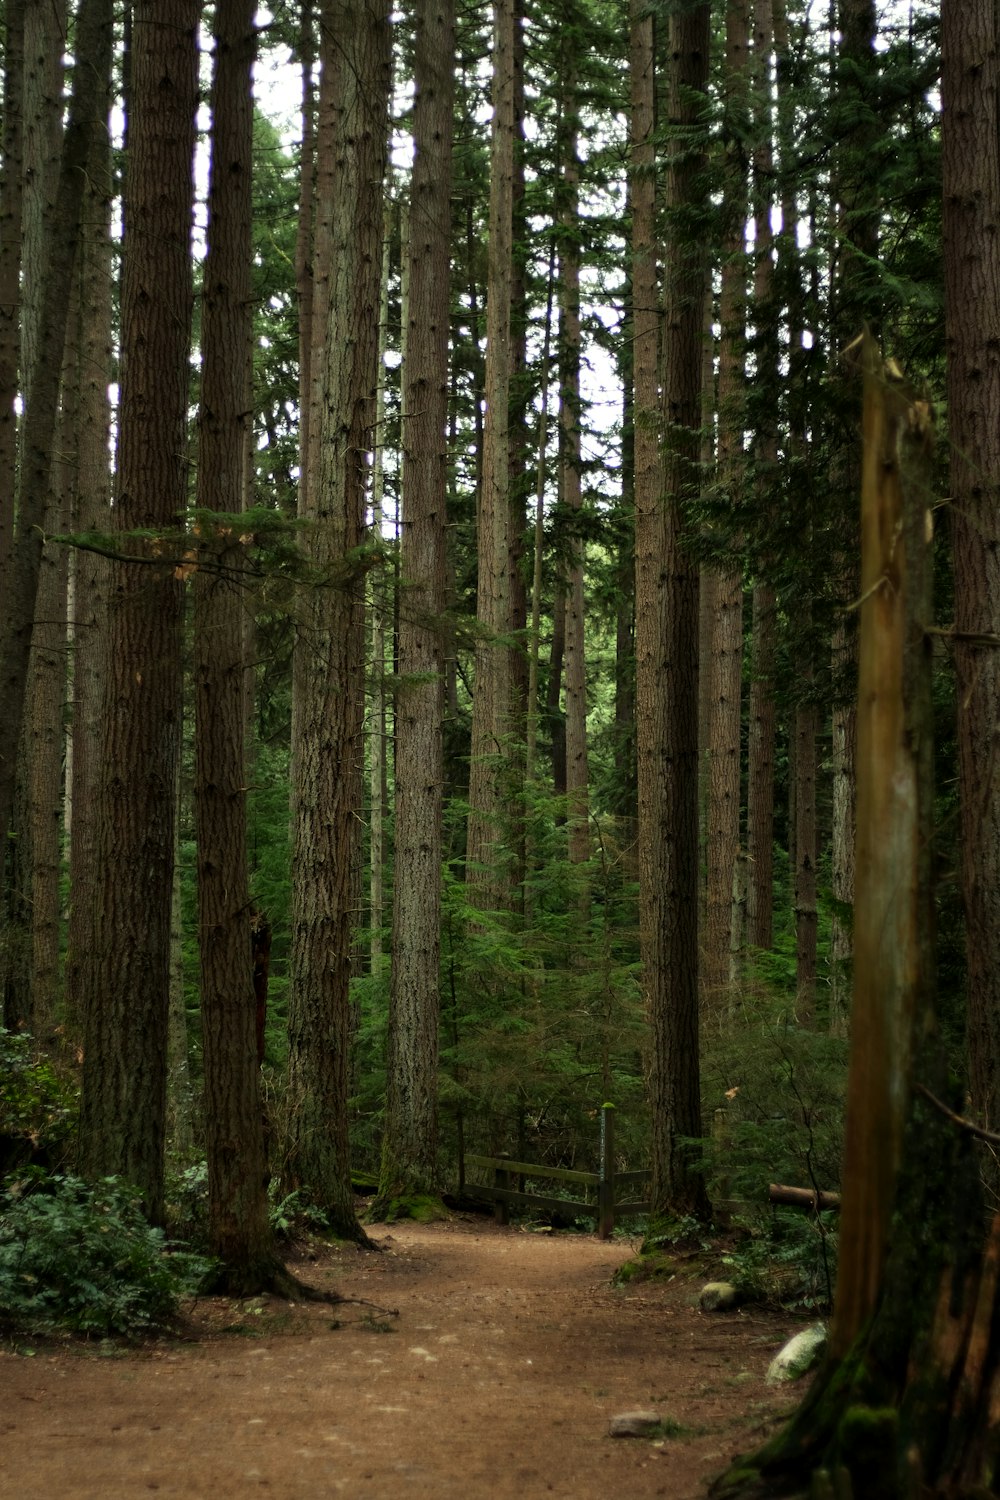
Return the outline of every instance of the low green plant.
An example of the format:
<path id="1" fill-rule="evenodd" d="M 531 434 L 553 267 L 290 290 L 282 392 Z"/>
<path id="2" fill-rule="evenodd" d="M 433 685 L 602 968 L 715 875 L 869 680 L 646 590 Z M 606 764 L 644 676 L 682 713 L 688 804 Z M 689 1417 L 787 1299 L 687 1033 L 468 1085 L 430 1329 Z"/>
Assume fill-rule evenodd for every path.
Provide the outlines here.
<path id="1" fill-rule="evenodd" d="M 0 1027 L 0 1175 L 42 1158 L 50 1161 L 61 1152 L 73 1132 L 78 1111 L 79 1089 L 74 1078 L 38 1052 L 33 1038 L 26 1033 L 12 1032 Z"/>
<path id="2" fill-rule="evenodd" d="M 90 1336 L 135 1339 L 169 1325 L 183 1297 L 195 1294 L 214 1267 L 207 1258 L 168 1243 L 162 1230 L 149 1225 L 142 1213 L 138 1191 L 111 1177 L 91 1185 L 73 1176 L 35 1171 L 9 1183 L 0 1200 L 0 1321 L 13 1328 L 60 1329 Z"/>
<path id="3" fill-rule="evenodd" d="M 837 1215 L 830 1211 L 815 1215 L 798 1210 L 777 1208 L 770 1214 L 763 1212 L 746 1216 L 741 1221 L 747 1237 L 723 1258 L 731 1279 L 747 1298 L 811 1312 L 825 1310 L 831 1305 L 836 1273 L 837 1243 Z"/>
<path id="4" fill-rule="evenodd" d="M 275 1235 L 282 1239 L 289 1239 L 302 1232 L 321 1234 L 328 1233 L 331 1227 L 329 1217 L 325 1210 L 313 1201 L 305 1189 L 297 1189 L 283 1195 L 277 1189 L 277 1183 L 273 1183 L 269 1211 L 270 1222 Z"/>

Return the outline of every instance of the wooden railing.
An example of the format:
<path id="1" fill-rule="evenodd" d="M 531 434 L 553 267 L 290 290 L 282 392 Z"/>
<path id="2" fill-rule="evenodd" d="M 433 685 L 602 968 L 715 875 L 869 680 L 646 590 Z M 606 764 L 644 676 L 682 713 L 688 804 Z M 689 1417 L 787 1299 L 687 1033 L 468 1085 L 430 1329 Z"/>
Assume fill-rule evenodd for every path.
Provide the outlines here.
<path id="1" fill-rule="evenodd" d="M 618 1219 L 649 1213 L 649 1202 L 642 1198 L 625 1199 L 618 1194 L 642 1189 L 650 1180 L 650 1169 L 626 1172 L 615 1171 L 614 1144 L 614 1106 L 605 1103 L 601 1109 L 599 1171 L 592 1172 L 517 1161 L 507 1156 L 465 1155 L 465 1167 L 494 1173 L 491 1184 L 463 1183 L 465 1196 L 494 1203 L 497 1223 L 507 1224 L 511 1205 L 553 1213 L 595 1218 L 598 1234 L 603 1240 L 610 1237 Z M 583 1190 L 583 1197 L 570 1197 L 546 1192 L 524 1191 L 515 1186 L 515 1179 L 529 1179 L 533 1182 L 568 1184 Z"/>

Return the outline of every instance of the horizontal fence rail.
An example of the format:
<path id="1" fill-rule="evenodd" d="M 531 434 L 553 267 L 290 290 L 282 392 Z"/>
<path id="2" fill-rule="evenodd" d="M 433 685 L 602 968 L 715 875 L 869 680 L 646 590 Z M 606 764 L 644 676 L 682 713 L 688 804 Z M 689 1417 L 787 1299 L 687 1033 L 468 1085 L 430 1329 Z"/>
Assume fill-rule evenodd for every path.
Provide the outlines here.
<path id="1" fill-rule="evenodd" d="M 649 1169 L 616 1173 L 614 1161 L 614 1106 L 606 1104 L 601 1108 L 600 1170 L 596 1172 L 554 1167 L 515 1160 L 507 1156 L 465 1155 L 465 1165 L 481 1171 L 493 1171 L 492 1184 L 463 1184 L 467 1197 L 494 1203 L 497 1222 L 507 1224 L 510 1206 L 539 1209 L 547 1212 L 594 1217 L 600 1238 L 611 1237 L 617 1219 L 649 1213 L 649 1202 L 645 1199 L 622 1200 L 618 1194 L 644 1188 L 651 1178 Z M 523 1191 L 514 1186 L 515 1178 L 526 1178 L 544 1183 L 553 1182 L 583 1189 L 582 1197 Z"/>

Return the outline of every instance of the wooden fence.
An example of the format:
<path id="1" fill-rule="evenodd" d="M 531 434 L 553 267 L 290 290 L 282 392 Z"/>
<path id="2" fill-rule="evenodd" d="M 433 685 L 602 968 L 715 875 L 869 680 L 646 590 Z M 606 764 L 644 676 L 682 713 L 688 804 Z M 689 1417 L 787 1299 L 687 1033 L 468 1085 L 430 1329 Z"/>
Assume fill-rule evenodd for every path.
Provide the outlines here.
<path id="1" fill-rule="evenodd" d="M 650 1169 L 626 1172 L 615 1171 L 614 1144 L 614 1106 L 605 1103 L 601 1109 L 599 1171 L 591 1172 L 516 1161 L 507 1156 L 465 1155 L 465 1167 L 494 1173 L 491 1184 L 473 1184 L 463 1180 L 464 1196 L 494 1203 L 497 1222 L 506 1224 L 511 1206 L 596 1219 L 598 1235 L 603 1239 L 611 1237 L 617 1219 L 649 1213 L 648 1200 L 621 1196 L 644 1188 L 650 1180 Z M 515 1187 L 516 1179 L 542 1183 L 567 1184 L 582 1191 L 582 1197 L 561 1196 L 556 1193 L 525 1191 Z"/>

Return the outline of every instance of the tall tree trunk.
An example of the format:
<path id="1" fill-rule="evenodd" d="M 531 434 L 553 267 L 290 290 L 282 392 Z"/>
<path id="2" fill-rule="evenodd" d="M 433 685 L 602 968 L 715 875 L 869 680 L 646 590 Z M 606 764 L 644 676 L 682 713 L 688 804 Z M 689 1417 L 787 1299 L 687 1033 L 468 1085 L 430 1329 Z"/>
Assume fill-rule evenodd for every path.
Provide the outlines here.
<path id="1" fill-rule="evenodd" d="M 372 701 L 368 734 L 369 754 L 369 957 L 373 979 L 380 981 L 383 972 L 385 908 L 385 883 L 387 790 L 386 593 L 387 568 L 374 570 L 369 595 L 371 603 Z M 372 530 L 374 547 L 381 546 L 385 515 L 385 442 L 387 375 L 385 360 L 388 337 L 391 243 L 394 202 L 391 191 L 387 190 L 383 214 L 383 238 L 379 312 L 375 433 L 372 485 Z"/>
<path id="2" fill-rule="evenodd" d="M 531 608 L 528 659 L 527 706 L 525 732 L 525 780 L 530 787 L 537 776 L 537 740 L 540 715 L 539 682 L 543 574 L 544 528 L 544 505 L 548 446 L 549 378 L 555 270 L 555 239 L 550 245 L 546 283 L 546 296 L 540 365 L 541 384 L 537 432 L 532 554 Z"/>
<path id="3" fill-rule="evenodd" d="M 112 7 L 109 0 L 82 0 L 77 14 L 72 92 L 64 137 L 58 191 L 52 217 L 52 232 L 46 238 L 37 362 L 26 394 L 18 511 L 0 621 L 0 684 L 5 712 L 0 717 L 0 830 L 8 829 L 13 805 L 17 750 L 23 721 L 45 518 L 53 468 L 58 416 L 58 398 L 86 174 L 92 138 L 98 129 L 106 128 L 107 88 L 112 46 Z M 6 847 L 0 844 L 0 877 Z"/>
<path id="4" fill-rule="evenodd" d="M 4 8 L 2 153 L 0 157 L 0 582 L 6 587 L 13 545 L 18 417 L 15 402 L 19 391 L 19 368 L 21 308 L 20 288 L 23 228 L 24 42 L 26 0 L 6 0 Z M 7 825 L 0 827 L 0 839 L 7 840 Z"/>
<path id="5" fill-rule="evenodd" d="M 447 477 L 446 427 L 448 384 L 450 211 L 454 84 L 455 20 L 451 0 L 422 0 L 416 12 L 414 159 L 411 190 L 408 311 L 403 369 L 401 599 L 399 633 L 399 678 L 395 706 L 395 856 L 392 971 L 389 1018 L 386 1117 L 379 1194 L 383 1212 L 392 1200 L 431 1190 L 437 1185 L 437 1082 L 440 961 L 444 693 L 442 615 L 444 604 Z"/>
<path id="6" fill-rule="evenodd" d="M 570 41 L 560 63 L 563 100 L 561 119 L 559 239 L 560 473 L 561 500 L 570 530 L 565 609 L 566 786 L 569 860 L 574 865 L 586 864 L 590 856 L 584 568 L 584 545 L 578 529 L 582 511 L 580 370 L 581 364 L 579 199 L 577 71 Z M 566 38 L 575 37 L 572 11 L 566 18 Z"/>
<path id="7" fill-rule="evenodd" d="M 737 907 L 733 900 L 740 840 L 743 623 L 743 580 L 740 560 L 729 561 L 719 572 L 716 587 L 714 645 L 711 662 L 710 769 L 707 856 L 708 879 L 702 992 L 711 1014 L 720 1015 L 731 1004 L 733 931 Z M 719 311 L 721 331 L 718 394 L 718 481 L 728 506 L 731 529 L 729 550 L 736 553 L 743 543 L 738 530 L 744 480 L 746 277 L 745 225 L 748 202 L 745 142 L 748 135 L 749 30 L 746 0 L 732 0 L 726 9 L 725 120 L 722 280 Z"/>
<path id="8" fill-rule="evenodd" d="M 352 1202 L 347 1111 L 350 1037 L 350 976 L 357 868 L 357 830 L 362 801 L 364 625 L 363 596 L 355 556 L 364 535 L 366 455 L 371 445 L 375 406 L 379 282 L 390 68 L 388 10 L 383 0 L 331 0 L 322 10 L 318 158 L 318 216 L 313 255 L 312 419 L 319 417 L 304 494 L 305 544 L 317 581 L 303 589 L 294 654 L 292 744 L 293 886 L 289 1060 L 290 1119 L 286 1174 L 289 1185 L 303 1186 L 323 1206 L 339 1234 L 364 1241 Z"/>
<path id="9" fill-rule="evenodd" d="M 1000 35 L 995 7 L 986 0 L 945 0 L 942 6 L 944 246 L 951 517 L 954 562 L 959 781 L 962 815 L 961 872 L 966 931 L 969 1080 L 972 1104 L 982 1123 L 995 1130 L 1000 1126 L 1000 749 L 997 738 L 997 706 L 1000 701 L 1000 654 L 994 640 L 1000 632 L 1000 325 L 1000 250 L 995 229 L 1000 209 L 1000 139 L 996 124 L 1000 92 Z M 1000 1181 L 995 1157 L 987 1172 L 994 1190 Z"/>
<path id="10" fill-rule="evenodd" d="M 833 633 L 832 794 L 831 883 L 834 902 L 831 926 L 830 973 L 830 1026 L 836 1033 L 846 1031 L 852 942 L 849 910 L 853 903 L 855 871 L 855 770 L 857 639 L 857 613 L 852 607 L 858 593 L 852 499 L 857 489 L 858 469 L 853 438 L 857 422 L 857 394 L 853 368 L 833 386 L 840 387 L 846 437 L 834 459 L 834 475 L 839 493 L 834 535 L 843 537 L 835 563 L 840 607 Z M 879 245 L 879 210 L 870 179 L 871 152 L 880 136 L 874 54 L 877 26 L 874 0 L 839 0 L 836 102 L 856 122 L 840 144 L 833 187 L 839 199 L 838 249 L 832 293 L 832 323 L 835 345 L 843 351 L 867 326 L 877 331 L 880 319 L 880 290 L 876 271 Z M 845 499 L 851 524 L 844 530 L 839 520 Z"/>
<path id="11" fill-rule="evenodd" d="M 506 777 L 512 704 L 509 458 L 510 351 L 515 77 L 515 24 L 513 0 L 494 0 L 493 57 L 493 120 L 491 133 L 486 366 L 482 480 L 479 497 L 477 539 L 478 561 L 477 609 L 480 637 L 477 643 L 472 723 L 467 860 L 467 879 L 471 904 L 485 911 L 504 911 L 510 904 L 510 870 L 506 861 L 504 829 L 508 803 Z"/>
<path id="12" fill-rule="evenodd" d="M 985 1232 L 967 1122 L 940 1103 L 948 1068 L 935 1037 L 933 1009 L 933 904 L 930 880 L 933 804 L 930 602 L 929 450 L 933 424 L 927 404 L 914 399 L 866 340 L 858 741 L 858 878 L 853 1005 L 838 1279 L 828 1357 L 790 1423 L 755 1454 L 741 1458 L 712 1491 L 725 1497 L 789 1495 L 990 1496 L 1000 1480 L 1000 1340 L 998 1334 L 1000 1215 Z"/>
<path id="13" fill-rule="evenodd" d="M 14 816 L 13 886 L 5 946 L 8 962 L 6 1008 L 9 1023 L 27 1027 L 50 1041 L 54 1019 L 58 958 L 58 864 L 59 860 L 61 736 L 65 658 L 59 620 L 65 608 L 65 551 L 46 541 L 40 561 L 28 682 L 19 754 L 18 790 Z M 39 355 L 47 246 L 58 187 L 62 122 L 62 54 L 66 17 L 64 4 L 27 6 L 24 23 L 24 101 L 20 382 L 23 390 L 31 387 Z M 45 503 L 44 534 L 62 531 L 61 494 L 70 469 L 63 461 L 67 431 L 61 411 L 54 444 L 56 454 Z M 42 963 L 42 981 L 36 986 L 36 959 Z"/>
<path id="14" fill-rule="evenodd" d="M 641 470 L 637 450 L 636 549 L 637 728 L 639 784 L 640 935 L 645 987 L 652 1028 L 650 1083 L 652 1115 L 651 1240 L 659 1220 L 674 1213 L 704 1218 L 709 1210 L 703 1181 L 687 1142 L 701 1134 L 698 1027 L 698 792 L 697 691 L 698 569 L 681 542 L 684 508 L 698 490 L 702 334 L 705 279 L 703 232 L 693 220 L 705 211 L 703 97 L 709 76 L 709 5 L 697 4 L 670 16 L 668 104 L 671 133 L 667 177 L 667 206 L 671 219 L 664 332 L 664 465 L 662 490 L 650 483 L 656 472 L 645 457 Z M 633 140 L 642 148 L 651 124 L 652 49 L 648 23 L 639 11 L 633 18 Z M 639 273 L 648 263 L 653 227 L 640 213 L 641 169 L 633 178 L 634 292 L 636 310 L 654 311 L 650 285 Z M 650 418 L 648 375 L 641 388 L 636 370 L 636 427 Z M 641 333 L 637 322 L 635 349 L 638 368 Z"/>
<path id="15" fill-rule="evenodd" d="M 243 541 L 232 517 L 246 508 L 245 432 L 252 406 L 247 350 L 253 333 L 251 304 L 253 112 L 251 72 L 255 49 L 254 0 L 215 0 L 210 180 L 201 328 L 203 348 L 197 491 L 200 510 L 223 513 L 218 525 L 202 522 L 203 561 L 194 579 L 195 803 L 198 879 L 198 911 L 210 1245 L 221 1264 L 221 1283 L 237 1296 L 253 1295 L 271 1284 L 276 1264 L 267 1201 L 267 1158 L 259 1074 L 247 851 L 246 786 L 246 722 Z"/>
<path id="16" fill-rule="evenodd" d="M 97 858 L 100 897 L 93 968 L 89 980 L 80 1135 L 80 1165 L 90 1177 L 116 1173 L 141 1188 L 148 1213 L 156 1221 L 162 1216 L 176 763 L 179 751 L 181 587 L 171 555 L 187 499 L 187 428 L 192 300 L 191 268 L 192 176 L 198 89 L 197 33 L 201 6 L 194 0 L 142 0 L 134 10 L 122 301 L 122 366 L 116 518 L 121 550 L 136 560 L 114 564 L 109 602 Z"/>
<path id="17" fill-rule="evenodd" d="M 85 978 L 93 947 L 96 904 L 96 795 L 99 772 L 105 605 L 109 564 L 96 553 L 74 548 L 70 558 L 70 600 L 68 634 L 71 663 L 71 737 L 67 757 L 67 834 L 69 842 L 69 911 L 65 973 L 64 1023 L 71 1042 L 83 1036 L 87 994 Z M 73 532 L 104 531 L 110 527 L 111 476 L 108 460 L 111 418 L 108 390 L 112 375 L 112 249 L 111 244 L 112 168 L 110 140 L 100 134 L 94 139 L 87 176 L 78 301 L 81 395 L 74 511 L 69 524 Z"/>

